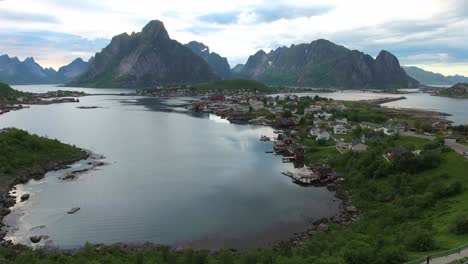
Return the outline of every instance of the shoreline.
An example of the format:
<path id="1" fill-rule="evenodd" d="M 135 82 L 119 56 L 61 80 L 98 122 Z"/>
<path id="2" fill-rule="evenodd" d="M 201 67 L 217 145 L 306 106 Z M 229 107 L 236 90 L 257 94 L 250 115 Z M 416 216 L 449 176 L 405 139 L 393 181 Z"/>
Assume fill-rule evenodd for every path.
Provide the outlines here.
<path id="1" fill-rule="evenodd" d="M 15 196 L 16 189 L 15 186 L 21 184 L 25 184 L 32 180 L 41 180 L 50 172 L 64 170 L 80 162 L 85 162 L 91 167 L 84 169 L 75 169 L 64 175 L 60 180 L 67 181 L 74 180 L 78 175 L 94 169 L 97 167 L 105 165 L 105 162 L 97 162 L 105 157 L 102 156 L 91 152 L 91 151 L 80 149 L 81 156 L 77 159 L 61 161 L 62 162 L 53 162 L 41 167 L 31 168 L 19 173 L 19 177 L 10 177 L 0 185 L 0 197 L 1 201 L 0 206 L 0 244 L 3 245 L 13 244 L 10 240 L 6 240 L 5 238 L 8 232 L 7 228 L 10 227 L 4 223 L 5 218 L 12 212 L 12 208 L 20 202 L 25 202 L 30 199 L 29 194 L 27 199 L 23 201 L 18 201 L 19 196 Z"/>

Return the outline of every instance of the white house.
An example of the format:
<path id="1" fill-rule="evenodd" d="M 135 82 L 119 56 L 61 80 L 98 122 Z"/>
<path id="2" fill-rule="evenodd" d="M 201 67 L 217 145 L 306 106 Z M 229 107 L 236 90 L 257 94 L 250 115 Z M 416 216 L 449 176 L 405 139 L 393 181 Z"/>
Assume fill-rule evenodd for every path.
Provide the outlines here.
<path id="1" fill-rule="evenodd" d="M 316 137 L 316 140 L 329 140 L 331 136 L 330 135 L 327 131 L 323 129 L 313 128 L 312 128 L 309 133 L 312 137 Z"/>
<path id="2" fill-rule="evenodd" d="M 335 124 L 340 125 L 346 126 L 348 123 L 348 122 L 347 118 L 343 118 L 341 119 L 337 119 L 335 120 Z"/>
<path id="3" fill-rule="evenodd" d="M 334 134 L 347 134 L 348 130 L 346 127 L 340 124 L 339 125 L 335 125 L 333 128 L 334 132 Z"/>
<path id="4" fill-rule="evenodd" d="M 318 118 L 326 120 L 329 120 L 332 116 L 332 114 L 326 112 L 322 112 L 320 113 L 314 114 L 314 118 Z"/>

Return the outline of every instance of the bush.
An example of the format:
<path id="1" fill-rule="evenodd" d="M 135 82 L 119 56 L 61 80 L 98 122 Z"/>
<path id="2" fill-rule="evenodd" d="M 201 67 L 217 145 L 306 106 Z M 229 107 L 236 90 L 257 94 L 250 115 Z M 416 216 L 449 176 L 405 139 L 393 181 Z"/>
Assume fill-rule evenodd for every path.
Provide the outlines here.
<path id="1" fill-rule="evenodd" d="M 451 229 L 451 231 L 455 234 L 459 235 L 463 235 L 468 234 L 468 214 L 464 213 L 466 214 L 459 215 L 452 224 Z"/>
<path id="2" fill-rule="evenodd" d="M 413 231 L 409 233 L 409 238 L 408 236 L 406 245 L 409 250 L 417 251 L 421 251 L 423 252 L 432 250 L 436 248 L 435 245 L 434 238 L 433 234 L 429 231 L 421 229 L 414 229 Z"/>

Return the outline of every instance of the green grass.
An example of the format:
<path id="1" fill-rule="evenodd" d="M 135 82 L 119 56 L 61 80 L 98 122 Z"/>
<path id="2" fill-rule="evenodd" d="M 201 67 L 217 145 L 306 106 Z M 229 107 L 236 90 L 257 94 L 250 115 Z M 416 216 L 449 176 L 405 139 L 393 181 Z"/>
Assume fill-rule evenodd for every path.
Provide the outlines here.
<path id="1" fill-rule="evenodd" d="M 60 141 L 45 138 L 30 134 L 24 131 L 18 129 L 10 128 L 5 131 L 0 133 L 0 178 L 10 176 L 14 176 L 26 170 L 26 171 L 33 168 L 38 168 L 51 163 L 64 162 L 78 159 L 83 156 L 81 150 L 75 147 L 58 142 Z"/>
<path id="2" fill-rule="evenodd" d="M 430 142 L 430 140 L 422 138 L 410 137 L 404 137 L 402 136 L 396 141 L 400 146 L 408 148 L 410 146 L 416 146 L 416 149 L 420 149 L 426 144 Z"/>
<path id="3" fill-rule="evenodd" d="M 241 90 L 254 92 L 256 91 L 265 93 L 274 91 L 273 89 L 259 82 L 251 80 L 236 79 L 234 80 L 227 80 L 209 83 L 196 84 L 192 86 L 193 89 L 200 92 L 223 92 L 236 91 Z"/>
<path id="4" fill-rule="evenodd" d="M 18 97 L 24 94 L 25 93 L 16 90 L 12 88 L 8 85 L 3 83 L 0 83 L 0 98 L 3 97 L 10 97 L 8 98 L 14 97 Z"/>

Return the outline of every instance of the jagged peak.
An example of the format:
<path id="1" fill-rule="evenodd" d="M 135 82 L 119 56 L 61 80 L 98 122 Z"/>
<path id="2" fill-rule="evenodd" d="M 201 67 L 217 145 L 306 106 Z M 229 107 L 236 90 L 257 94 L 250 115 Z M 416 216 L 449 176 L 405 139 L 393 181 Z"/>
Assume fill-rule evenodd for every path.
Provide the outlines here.
<path id="1" fill-rule="evenodd" d="M 142 29 L 141 33 L 145 36 L 147 36 L 151 38 L 159 38 L 157 37 L 169 38 L 168 32 L 167 32 L 163 23 L 164 22 L 162 22 L 158 20 L 152 20 Z"/>
<path id="2" fill-rule="evenodd" d="M 194 49 L 198 50 L 203 53 L 210 53 L 209 47 L 204 44 L 205 43 L 194 41 L 190 41 L 190 42 L 186 44 L 186 46 L 192 48 L 190 49 Z"/>
<path id="3" fill-rule="evenodd" d="M 265 56 L 268 54 L 263 50 L 262 49 L 258 51 L 253 55 L 254 57 L 259 56 Z"/>

